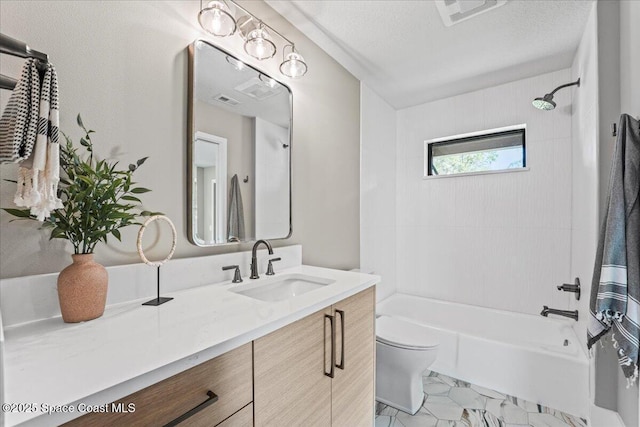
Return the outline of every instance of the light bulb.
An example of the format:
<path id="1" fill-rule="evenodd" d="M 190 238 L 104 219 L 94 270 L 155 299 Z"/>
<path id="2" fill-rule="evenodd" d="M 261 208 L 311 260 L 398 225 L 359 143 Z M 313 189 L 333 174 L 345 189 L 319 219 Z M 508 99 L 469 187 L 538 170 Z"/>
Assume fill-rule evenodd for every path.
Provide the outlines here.
<path id="1" fill-rule="evenodd" d="M 270 39 L 268 32 L 263 28 L 258 28 L 251 31 L 248 35 L 244 46 L 245 52 L 255 58 L 261 60 L 270 58 L 274 56 L 276 52 L 276 46 Z"/>
<path id="2" fill-rule="evenodd" d="M 212 32 L 217 34 L 218 32 L 219 34 L 222 26 L 220 13 L 217 9 L 213 12 L 212 23 Z"/>
<path id="3" fill-rule="evenodd" d="M 236 29 L 236 22 L 228 8 L 222 1 L 214 0 L 207 5 L 207 7 L 201 10 L 198 17 L 201 27 L 208 32 L 219 37 L 225 37 L 233 34 Z"/>
<path id="4" fill-rule="evenodd" d="M 292 78 L 297 78 L 303 76 L 307 71 L 307 66 L 302 56 L 293 50 L 292 52 L 285 56 L 285 60 L 281 63 L 280 67 L 280 71 L 285 75 Z"/>

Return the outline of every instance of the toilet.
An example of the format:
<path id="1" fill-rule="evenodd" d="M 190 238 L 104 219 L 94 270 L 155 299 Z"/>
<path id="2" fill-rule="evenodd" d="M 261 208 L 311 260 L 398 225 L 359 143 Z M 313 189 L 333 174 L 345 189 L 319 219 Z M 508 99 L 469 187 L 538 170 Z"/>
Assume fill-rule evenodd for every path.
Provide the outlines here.
<path id="1" fill-rule="evenodd" d="M 383 315 L 376 319 L 376 400 L 410 414 L 415 414 L 421 407 L 424 397 L 422 374 L 436 359 L 439 343 L 435 334 L 429 328 L 397 318 Z"/>

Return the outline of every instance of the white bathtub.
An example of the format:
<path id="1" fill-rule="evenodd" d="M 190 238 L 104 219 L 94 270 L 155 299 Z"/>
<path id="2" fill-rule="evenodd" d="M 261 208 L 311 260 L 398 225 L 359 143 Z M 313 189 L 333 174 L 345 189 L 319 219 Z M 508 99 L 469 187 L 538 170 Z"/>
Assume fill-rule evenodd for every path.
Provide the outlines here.
<path id="1" fill-rule="evenodd" d="M 395 316 L 429 327 L 441 340 L 437 359 L 430 369 L 472 383 L 585 418 L 589 416 L 589 362 L 572 327 L 573 319 L 549 318 L 436 300 L 397 293 L 377 304 L 377 314 Z"/>

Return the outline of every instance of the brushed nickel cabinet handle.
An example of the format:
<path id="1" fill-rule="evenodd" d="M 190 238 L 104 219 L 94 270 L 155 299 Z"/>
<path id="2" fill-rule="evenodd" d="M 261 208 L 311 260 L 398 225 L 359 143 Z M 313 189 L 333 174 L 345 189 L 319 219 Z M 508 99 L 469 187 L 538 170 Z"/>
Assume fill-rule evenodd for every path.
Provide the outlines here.
<path id="1" fill-rule="evenodd" d="M 325 327 L 324 332 L 325 330 L 325 338 L 326 336 L 326 320 L 328 319 L 330 324 L 331 346 L 331 362 L 330 367 L 331 365 L 330 371 L 327 373 L 325 370 L 324 374 L 330 378 L 334 378 L 335 374 L 335 368 L 334 370 L 336 357 L 335 344 L 335 333 L 334 316 L 327 314 L 325 314 L 325 321 L 324 323 Z M 325 365 L 326 367 L 326 362 Z"/>
<path id="2" fill-rule="evenodd" d="M 174 427 L 214 403 L 218 400 L 218 396 L 214 393 L 209 390 L 207 391 L 208 399 L 203 402 L 182 415 L 176 418 L 172 421 L 164 425 L 164 427 Z"/>
<path id="3" fill-rule="evenodd" d="M 345 360 L 345 314 L 343 310 L 336 309 L 335 312 L 340 315 L 341 335 L 341 354 L 340 363 L 335 365 L 338 368 L 344 370 Z"/>

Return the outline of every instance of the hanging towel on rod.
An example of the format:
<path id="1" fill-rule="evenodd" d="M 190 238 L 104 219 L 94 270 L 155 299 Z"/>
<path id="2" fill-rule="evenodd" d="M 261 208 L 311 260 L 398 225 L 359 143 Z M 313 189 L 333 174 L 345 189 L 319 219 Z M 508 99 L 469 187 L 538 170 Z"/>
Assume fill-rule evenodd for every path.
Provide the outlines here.
<path id="1" fill-rule="evenodd" d="M 9 163 L 16 163 L 29 157 L 35 144 L 38 123 L 40 90 L 40 79 L 37 67 L 37 59 L 31 58 L 26 60 L 20 77 L 12 93 L 0 120 L 0 164 Z"/>
<path id="2" fill-rule="evenodd" d="M 13 202 L 18 206 L 31 208 L 31 214 L 41 221 L 49 217 L 52 210 L 62 208 L 62 203 L 57 194 L 59 179 L 60 160 L 59 137 L 59 116 L 57 75 L 52 64 L 47 63 L 40 93 L 38 126 L 35 146 L 30 156 L 21 163 L 18 174 L 18 188 Z"/>
<path id="3" fill-rule="evenodd" d="M 640 336 L 640 122 L 627 114 L 623 114 L 620 119 L 610 179 L 607 209 L 600 234 L 594 269 L 590 302 L 590 310 L 591 314 L 588 326 L 588 347 L 590 348 L 603 336 L 612 330 L 613 347 L 617 348 L 619 363 L 629 384 L 633 384 L 638 376 L 638 353 Z"/>
<path id="4" fill-rule="evenodd" d="M 245 230 L 243 206 L 238 177 L 235 173 L 231 180 L 229 199 L 228 217 L 227 238 L 228 242 L 234 242 L 243 241 L 245 238 Z"/>

